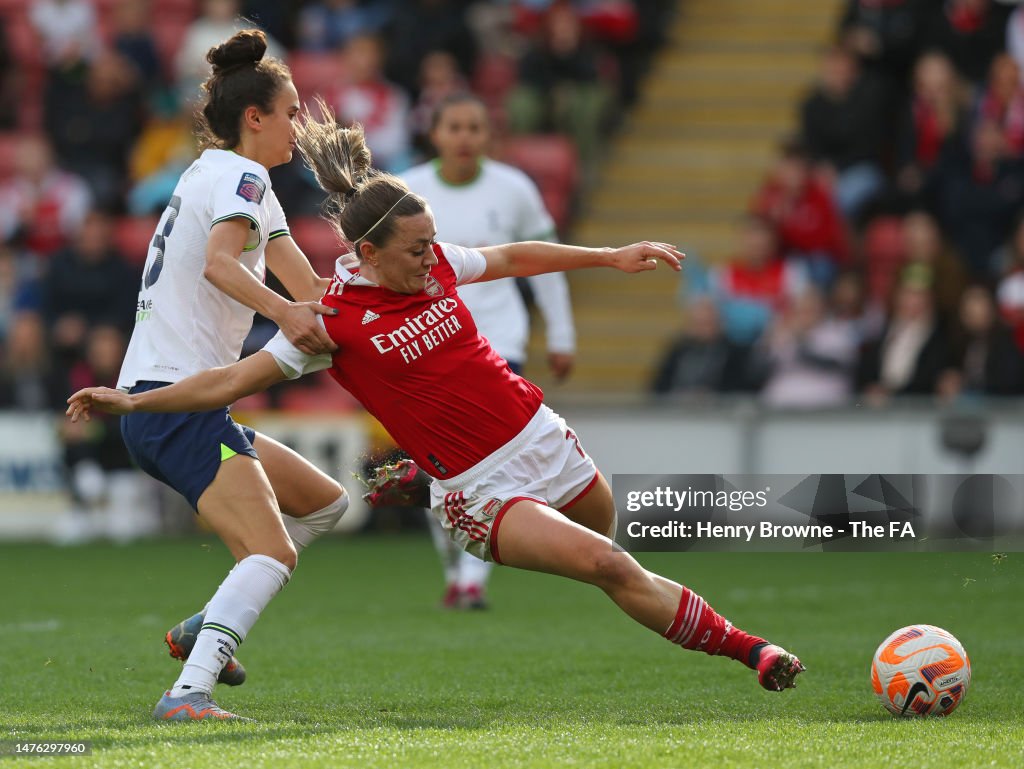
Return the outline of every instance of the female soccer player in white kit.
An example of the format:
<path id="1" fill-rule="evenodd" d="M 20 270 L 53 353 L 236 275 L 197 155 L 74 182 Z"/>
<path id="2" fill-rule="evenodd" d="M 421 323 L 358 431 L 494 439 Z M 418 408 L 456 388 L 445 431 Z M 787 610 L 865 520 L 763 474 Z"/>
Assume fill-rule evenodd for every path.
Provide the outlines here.
<path id="1" fill-rule="evenodd" d="M 593 249 L 538 242 L 469 249 L 436 242 L 432 211 L 398 179 L 386 174 L 366 174 L 370 158 L 359 130 L 338 129 L 327 113 L 323 123 L 308 120 L 298 129 L 299 147 L 335 206 L 334 220 L 354 244 L 360 267 L 351 270 L 339 260 L 333 282 L 322 302 L 339 311 L 322 319 L 339 348 L 334 354 L 308 356 L 279 334 L 257 354 L 230 366 L 209 370 L 157 391 L 131 395 L 106 388 L 85 388 L 69 398 L 68 414 L 75 420 L 95 406 L 114 413 L 160 412 L 216 407 L 290 377 L 325 368 L 383 424 L 409 456 L 432 476 L 432 511 L 462 547 L 482 559 L 566 577 L 598 586 L 631 618 L 685 648 L 733 658 L 756 670 L 762 687 L 775 691 L 790 687 L 803 668 L 795 655 L 733 626 L 692 590 L 646 570 L 604 534 L 614 525 L 615 511 L 611 489 L 565 421 L 543 404 L 540 389 L 512 372 L 478 332 L 455 287 L 470 282 L 603 265 L 632 273 L 655 268 L 659 259 L 678 271 L 680 254 L 670 245 L 646 242 L 615 249 Z"/>
<path id="2" fill-rule="evenodd" d="M 433 116 L 430 137 L 439 157 L 400 174 L 411 191 L 430 201 L 439 239 L 476 248 L 520 241 L 555 239 L 555 226 L 534 183 L 521 170 L 485 157 L 491 134 L 486 107 L 476 96 L 468 94 L 456 94 L 440 102 Z M 522 374 L 529 333 L 529 314 L 514 277 L 461 286 L 459 296 L 472 314 L 479 331 L 516 374 Z M 545 319 L 549 365 L 556 379 L 564 379 L 573 367 L 575 336 L 568 286 L 563 272 L 529 276 L 530 287 Z M 459 549 L 432 515 L 427 518 L 445 571 L 446 589 L 442 603 L 446 607 L 484 608 L 486 585 L 492 565 Z"/>
<path id="3" fill-rule="evenodd" d="M 294 145 L 293 120 L 300 106 L 286 66 L 264 56 L 267 41 L 259 30 L 243 30 L 207 54 L 214 71 L 206 82 L 205 127 L 211 145 L 182 175 L 156 230 L 144 269 L 135 327 L 118 382 L 119 389 L 136 393 L 157 390 L 197 372 L 237 361 L 256 310 L 275 321 L 298 348 L 312 354 L 335 349 L 317 318 L 330 310 L 314 301 L 326 287 L 290 237 L 284 215 L 271 187 L 268 168 L 290 161 Z M 334 526 L 349 502 L 341 486 L 288 448 L 233 421 L 226 407 L 175 415 L 130 414 L 122 419 L 122 435 L 131 454 L 140 468 L 179 491 L 229 548 L 237 563 L 203 610 L 166 634 L 172 654 L 186 661 L 179 679 L 157 704 L 153 717 L 170 720 L 232 717 L 210 699 L 215 680 L 241 684 L 245 674 L 232 655 L 271 598 L 286 584 L 296 564 L 297 551 Z M 299 302 L 288 302 L 263 284 L 268 266 Z"/>

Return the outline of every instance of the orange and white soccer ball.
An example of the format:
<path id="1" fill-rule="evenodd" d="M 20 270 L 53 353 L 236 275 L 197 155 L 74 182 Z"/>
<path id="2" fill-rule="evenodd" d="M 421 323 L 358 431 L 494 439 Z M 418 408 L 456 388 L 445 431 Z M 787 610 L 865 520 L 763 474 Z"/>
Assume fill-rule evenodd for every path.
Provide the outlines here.
<path id="1" fill-rule="evenodd" d="M 964 698 L 971 679 L 971 665 L 965 650 L 958 640 L 946 630 L 932 625 L 919 624 L 905 627 L 895 631 L 883 641 L 875 653 L 871 668 L 871 679 L 873 690 L 883 706 L 896 715 L 904 716 L 949 715 Z"/>

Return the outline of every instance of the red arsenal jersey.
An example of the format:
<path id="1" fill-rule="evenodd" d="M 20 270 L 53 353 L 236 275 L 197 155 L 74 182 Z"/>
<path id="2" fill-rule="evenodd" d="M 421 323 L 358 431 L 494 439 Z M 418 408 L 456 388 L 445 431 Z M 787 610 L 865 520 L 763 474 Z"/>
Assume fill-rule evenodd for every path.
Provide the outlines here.
<path id="1" fill-rule="evenodd" d="M 322 303 L 340 310 L 336 316 L 321 316 L 328 332 L 339 348 L 332 356 L 331 375 L 363 404 L 419 466 L 437 478 L 448 478 L 463 473 L 518 435 L 537 411 L 544 395 L 537 386 L 514 373 L 481 335 L 456 290 L 457 274 L 445 251 L 462 266 L 468 255 L 481 258 L 479 253 L 437 243 L 432 247 L 439 261 L 432 269 L 424 290 L 410 296 L 372 284 L 340 266 Z"/>

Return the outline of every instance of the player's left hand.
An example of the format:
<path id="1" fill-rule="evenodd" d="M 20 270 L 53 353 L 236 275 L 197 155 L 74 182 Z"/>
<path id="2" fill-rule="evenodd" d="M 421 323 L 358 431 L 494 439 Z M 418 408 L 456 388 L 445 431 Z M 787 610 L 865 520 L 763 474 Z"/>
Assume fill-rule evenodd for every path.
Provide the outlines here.
<path id="1" fill-rule="evenodd" d="M 666 243 L 645 241 L 611 250 L 611 266 L 626 272 L 632 273 L 655 270 L 659 261 L 666 263 L 677 272 L 681 270 L 681 260 L 685 258 L 685 254 L 680 251 L 674 246 Z"/>
<path id="2" fill-rule="evenodd" d="M 552 374 L 557 381 L 561 382 L 567 379 L 573 369 L 574 363 L 574 354 L 561 352 L 548 352 L 548 364 Z"/>
<path id="3" fill-rule="evenodd" d="M 66 400 L 69 405 L 66 411 L 72 422 L 76 422 L 81 418 L 89 422 L 91 418 L 91 409 L 95 408 L 108 413 L 119 415 L 130 413 L 135 410 L 131 395 L 122 391 L 104 387 L 91 387 L 79 390 Z"/>

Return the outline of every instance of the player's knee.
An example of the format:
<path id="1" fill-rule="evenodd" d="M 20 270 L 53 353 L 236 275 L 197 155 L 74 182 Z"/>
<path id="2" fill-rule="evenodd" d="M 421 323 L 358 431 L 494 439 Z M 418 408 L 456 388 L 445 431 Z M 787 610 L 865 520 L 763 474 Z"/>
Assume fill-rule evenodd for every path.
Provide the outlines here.
<path id="1" fill-rule="evenodd" d="M 639 567 L 634 560 L 626 553 L 609 546 L 603 546 L 589 555 L 589 566 L 593 583 L 598 585 L 604 589 L 622 588 L 635 578 Z"/>
<path id="2" fill-rule="evenodd" d="M 290 540 L 286 540 L 276 544 L 271 548 L 268 549 L 271 551 L 264 554 L 276 560 L 293 572 L 297 565 L 298 554 L 296 549 Z"/>

